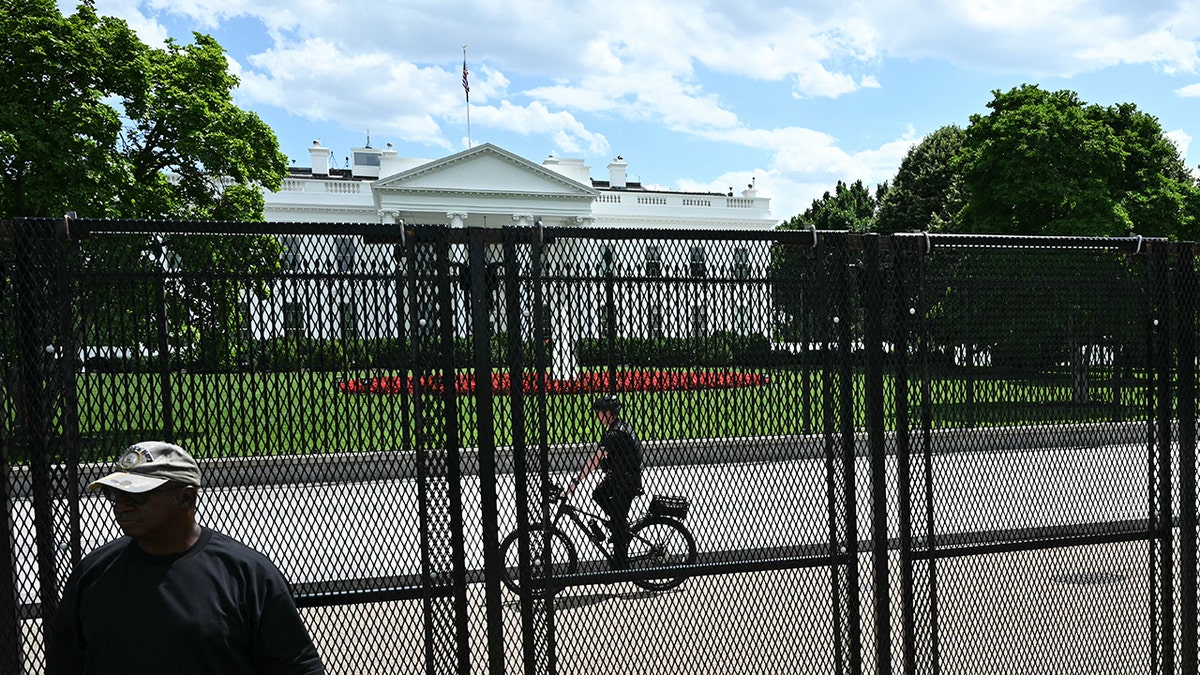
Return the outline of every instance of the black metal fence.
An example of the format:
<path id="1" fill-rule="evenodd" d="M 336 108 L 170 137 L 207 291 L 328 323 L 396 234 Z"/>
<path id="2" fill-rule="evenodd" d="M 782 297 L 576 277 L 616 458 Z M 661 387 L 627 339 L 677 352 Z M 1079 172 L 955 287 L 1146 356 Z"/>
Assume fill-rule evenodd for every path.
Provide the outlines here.
<path id="1" fill-rule="evenodd" d="M 81 490 L 130 443 L 151 438 L 178 442 L 201 458 L 206 474 L 200 519 L 265 552 L 285 572 L 330 672 L 694 673 L 1197 672 L 1194 245 L 1135 239 L 1039 239 L 814 232 L 616 231 L 561 228 L 450 229 L 418 226 L 28 220 L 3 225 L 0 322 L 3 332 L 3 519 L 0 523 L 0 673 L 41 671 L 43 627 L 53 621 L 62 581 L 85 553 L 118 534 L 103 500 Z M 618 392 L 646 447 L 645 495 L 633 507 L 639 517 L 654 493 L 689 497 L 688 529 L 699 553 L 670 563 L 687 581 L 667 591 L 644 590 L 655 571 L 609 569 L 600 545 L 560 521 L 577 567 L 543 566 L 547 486 L 566 484 L 593 450 L 598 431 L 589 403 L 600 392 Z M 518 597 L 504 579 L 529 585 Z M 586 485 L 574 502 L 589 511 Z"/>

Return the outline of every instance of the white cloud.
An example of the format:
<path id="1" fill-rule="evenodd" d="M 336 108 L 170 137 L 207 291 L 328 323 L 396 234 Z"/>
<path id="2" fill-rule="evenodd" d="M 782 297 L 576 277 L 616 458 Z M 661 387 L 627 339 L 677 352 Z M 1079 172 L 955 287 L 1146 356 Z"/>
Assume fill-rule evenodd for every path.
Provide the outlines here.
<path id="1" fill-rule="evenodd" d="M 772 214 L 779 220 L 785 220 L 806 210 L 813 200 L 834 187 L 838 181 L 851 182 L 861 179 L 872 191 L 878 183 L 893 179 L 902 159 L 919 139 L 910 127 L 902 137 L 870 149 L 850 154 L 839 147 L 836 138 L 810 129 L 792 127 L 773 130 L 741 129 L 706 134 L 705 138 L 771 150 L 773 154 L 769 167 L 752 172 L 738 171 L 726 173 L 709 182 L 681 181 L 680 188 L 685 190 L 725 192 L 729 186 L 734 186 L 734 193 L 738 195 L 751 178 L 755 178 L 760 196 L 772 198 Z"/>
<path id="2" fill-rule="evenodd" d="M 886 2 L 871 9 L 881 30 L 882 49 L 891 57 L 940 59 L 973 70 L 1067 77 L 1119 64 L 1151 64 L 1167 72 L 1194 72 L 1200 64 L 1197 40 L 1200 35 L 1200 22 L 1188 17 L 1196 12 L 1186 5 L 1165 0 L 1148 0 L 1135 6 L 1125 3 L 1088 3 L 1075 0 L 991 0 L 963 3 L 952 0 L 940 0 L 938 7 L 921 12 L 910 2 Z"/>
<path id="3" fill-rule="evenodd" d="M 1169 132 L 1165 132 L 1165 136 L 1177 147 L 1182 157 L 1186 158 L 1190 148 L 1193 137 L 1182 129 L 1178 129 Z M 1188 166 L 1189 169 L 1194 177 L 1200 180 L 1200 166 Z"/>
<path id="4" fill-rule="evenodd" d="M 812 96 L 834 98 L 853 92 L 861 88 L 861 83 L 856 81 L 853 76 L 845 73 L 831 73 L 819 64 L 814 64 L 795 75 L 795 88 L 792 95 L 797 98 L 808 97 Z"/>
<path id="5" fill-rule="evenodd" d="M 345 53 L 339 45 L 322 38 L 314 38 L 285 47 L 275 48 L 250 57 L 250 69 L 240 63 L 235 70 L 241 80 L 238 96 L 240 103 L 273 105 L 309 119 L 334 121 L 346 128 L 371 130 L 373 135 L 385 136 L 447 148 L 452 146 L 442 133 L 442 122 L 465 116 L 460 86 L 456 92 L 452 83 L 460 82 L 461 73 L 434 66 L 421 67 L 409 62 L 395 61 L 382 51 Z M 305 68 L 293 68 L 294 63 L 305 63 Z"/>
<path id="6" fill-rule="evenodd" d="M 492 127 L 525 135 L 544 134 L 552 137 L 561 151 L 570 154 L 585 152 L 594 155 L 606 155 L 611 151 L 607 139 L 602 135 L 590 131 L 568 112 L 553 112 L 537 101 L 524 107 L 514 105 L 506 100 L 498 106 L 472 106 L 472 123 L 478 121 Z"/>
<path id="7" fill-rule="evenodd" d="M 701 142 L 710 141 L 757 149 L 770 161 L 761 178 L 783 203 L 802 193 L 802 206 L 839 180 L 889 180 L 912 139 L 911 134 L 864 149 L 862 140 L 841 141 L 804 117 L 813 106 L 854 100 L 867 89 L 896 94 L 905 86 L 885 64 L 940 61 L 974 73 L 1069 76 L 1118 64 L 1147 64 L 1164 73 L 1200 72 L 1200 5 L 1169 0 L 1087 3 L 1077 0 L 932 0 L 876 0 L 866 3 L 819 0 L 800 4 L 745 0 L 736 4 L 706 0 L 625 0 L 617 10 L 606 0 L 580 0 L 570 4 L 547 0 L 406 0 L 402 3 L 308 0 L 98 0 L 99 11 L 126 17 L 144 37 L 165 35 L 164 25 L 191 28 L 258 32 L 249 51 L 237 54 L 241 105 L 278 107 L 292 116 L 442 148 L 457 147 L 465 125 L 460 44 L 468 44 L 474 136 L 485 137 L 490 130 L 543 138 L 564 154 L 608 155 L 609 137 L 631 121 Z M 1200 83 L 1174 90 L 1181 97 L 1200 96 Z M 855 121 L 844 119 L 839 132 L 849 135 Z"/>
<path id="8" fill-rule="evenodd" d="M 158 21 L 143 14 L 139 9 L 139 0 L 100 0 L 97 4 L 97 12 L 104 16 L 116 16 L 122 18 L 146 45 L 156 46 L 161 45 L 168 36 L 168 30 Z M 79 3 L 75 0 L 58 0 L 58 8 L 65 14 L 73 14 Z"/>
<path id="9" fill-rule="evenodd" d="M 1179 150 L 1181 154 L 1186 155 L 1193 137 L 1181 129 L 1177 129 L 1164 134 Z"/>
<path id="10" fill-rule="evenodd" d="M 1200 97 L 1200 83 L 1193 83 L 1195 84 L 1188 85 L 1175 90 L 1175 94 L 1181 97 L 1187 98 Z"/>

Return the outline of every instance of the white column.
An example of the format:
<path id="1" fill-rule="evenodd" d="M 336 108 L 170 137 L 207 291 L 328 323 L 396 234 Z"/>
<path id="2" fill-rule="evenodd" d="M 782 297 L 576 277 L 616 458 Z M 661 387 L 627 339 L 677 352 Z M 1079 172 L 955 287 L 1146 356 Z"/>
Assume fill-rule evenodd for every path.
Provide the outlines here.
<path id="1" fill-rule="evenodd" d="M 379 209 L 377 213 L 381 223 L 384 224 L 397 224 L 403 221 L 399 219 L 400 212 L 396 210 Z"/>
<path id="2" fill-rule="evenodd" d="M 586 228 L 595 226 L 596 219 L 591 216 L 577 216 L 575 219 L 576 223 L 581 227 Z"/>
<path id="3" fill-rule="evenodd" d="M 532 227 L 536 218 L 531 214 L 513 214 L 512 219 L 519 227 Z"/>
<path id="4" fill-rule="evenodd" d="M 549 329 L 552 345 L 550 377 L 561 380 L 577 378 L 580 371 L 576 343 L 582 332 L 580 308 L 572 304 L 570 294 L 581 290 L 579 284 L 560 285 L 552 282 L 546 289 L 544 300 L 548 309 Z M 561 240 L 547 246 L 544 251 L 543 261 L 546 267 L 561 272 L 568 263 L 574 262 L 576 248 L 571 240 Z"/>
<path id="5" fill-rule="evenodd" d="M 468 217 L 468 213 L 464 212 L 447 212 L 446 216 L 450 221 L 450 226 L 453 228 L 460 228 L 464 227 L 464 223 Z"/>

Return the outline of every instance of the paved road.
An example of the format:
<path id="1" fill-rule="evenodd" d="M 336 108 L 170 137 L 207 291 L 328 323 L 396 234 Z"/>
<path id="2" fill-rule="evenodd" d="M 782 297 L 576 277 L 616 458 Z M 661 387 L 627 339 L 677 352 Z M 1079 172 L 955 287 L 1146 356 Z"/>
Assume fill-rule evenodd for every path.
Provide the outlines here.
<path id="1" fill-rule="evenodd" d="M 417 517 L 417 485 L 412 481 L 382 481 L 337 485 L 251 487 L 205 490 L 201 507 L 202 522 L 232 534 L 268 554 L 292 581 L 302 584 L 327 580 L 408 576 L 420 569 Z M 938 535 L 1145 519 L 1147 507 L 1145 449 L 1131 446 L 939 455 L 933 458 L 933 489 Z M 729 551 L 785 549 L 820 544 L 828 540 L 826 466 L 820 459 L 784 462 L 657 467 L 648 470 L 645 480 L 649 492 L 690 495 L 693 505 L 688 521 L 702 552 L 711 559 Z M 478 478 L 467 477 L 464 504 L 468 567 L 482 568 L 482 541 Z M 118 535 L 103 498 L 84 499 L 82 523 L 86 550 Z M 868 464 L 859 459 L 856 475 L 860 541 L 870 537 Z M 26 603 L 35 599 L 31 542 L 18 542 L 21 597 Z M 501 537 L 515 526 L 512 476 L 503 476 L 499 484 Z M 30 503 L 21 500 L 12 505 L 19 532 L 32 533 Z M 895 501 L 896 466 L 888 459 L 888 498 Z M 923 508 L 918 501 L 914 520 L 921 524 Z M 889 536 L 896 536 L 897 521 L 891 518 Z M 588 504 L 586 485 L 576 497 Z M 644 499 L 633 508 L 645 509 Z"/>
<path id="2" fill-rule="evenodd" d="M 1151 632 L 1149 545 L 1143 542 L 945 560 L 938 564 L 939 655 L 943 673 L 1150 672 L 1147 637 Z M 829 567 L 692 578 L 676 591 L 651 596 L 627 584 L 572 587 L 555 599 L 560 673 L 691 673 L 704 672 L 823 673 L 835 671 L 836 634 Z M 267 553 L 298 584 L 333 579 L 405 576 L 419 569 L 416 517 L 416 487 L 411 481 L 206 490 L 201 516 L 205 523 L 232 533 Z M 1147 469 L 1143 447 L 1118 447 L 937 455 L 933 460 L 933 490 L 939 535 L 1144 519 Z M 817 460 L 656 468 L 646 472 L 650 491 L 690 495 L 695 506 L 687 521 L 710 560 L 727 551 L 786 548 L 821 543 L 827 538 L 825 463 Z M 303 609 L 332 673 L 416 672 L 424 658 L 425 638 L 420 600 Z M 482 586 L 472 586 L 468 603 L 474 672 L 486 671 L 485 605 Z M 104 500 L 92 497 L 84 502 L 83 526 L 88 548 L 115 535 Z M 512 672 L 520 672 L 520 618 L 514 597 L 505 592 L 503 652 Z M 863 556 L 860 592 L 865 640 L 869 645 L 873 621 L 868 556 Z M 465 520 L 468 566 L 482 565 L 482 531 L 478 515 Z M 866 460 L 857 464 L 859 519 L 863 539 L 869 527 Z M 502 531 L 515 526 L 510 475 L 500 483 Z M 465 513 L 478 514 L 478 482 L 467 478 Z M 27 575 L 21 578 L 22 601 L 34 601 L 37 580 Z M 29 654 L 37 659 L 38 623 L 27 622 Z M 16 502 L 12 513 L 28 533 L 29 504 Z M 30 571 L 32 551 L 24 544 L 18 570 Z M 889 498 L 895 500 L 896 466 L 888 462 Z M 900 606 L 893 601 L 893 629 L 899 631 Z M 890 640 L 898 657 L 899 632 Z"/>
<path id="3" fill-rule="evenodd" d="M 554 599 L 558 672 L 575 675 L 695 675 L 699 673 L 752 673 L 766 675 L 826 674 L 835 672 L 834 615 L 827 568 L 807 569 L 694 578 L 675 590 L 655 596 L 627 584 L 569 588 Z M 938 653 L 941 673 L 971 675 L 1033 675 L 1139 673 L 1155 672 L 1148 640 L 1152 631 L 1147 603 L 1148 573 L 1145 545 L 1126 544 L 1075 549 L 1056 549 L 943 563 L 940 568 Z M 303 609 L 302 613 L 331 674 L 425 673 L 425 637 L 420 600 Z M 488 648 L 482 587 L 471 587 L 467 603 L 472 673 L 487 673 Z M 519 605 L 508 601 L 503 608 L 503 644 L 498 645 L 509 673 L 523 673 Z M 1062 583 L 1063 571 L 1101 571 L 1113 574 L 1113 581 L 1102 584 Z M 893 601 L 892 672 L 900 672 L 900 604 Z M 862 629 L 869 646 L 873 619 L 870 585 L 860 589 L 863 606 Z M 28 622 L 28 655 L 35 660 L 40 639 L 35 622 Z M 874 650 L 867 648 L 862 672 L 873 673 Z M 930 659 L 931 643 L 921 638 L 920 655 Z"/>

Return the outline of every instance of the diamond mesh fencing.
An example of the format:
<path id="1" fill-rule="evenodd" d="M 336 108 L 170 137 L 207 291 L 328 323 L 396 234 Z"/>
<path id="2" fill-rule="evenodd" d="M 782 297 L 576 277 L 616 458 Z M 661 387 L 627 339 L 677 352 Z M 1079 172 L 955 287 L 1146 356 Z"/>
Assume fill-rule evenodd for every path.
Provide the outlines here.
<path id="1" fill-rule="evenodd" d="M 329 672 L 689 673 L 1196 672 L 1195 262 L 1192 245 L 1157 241 L 902 235 L 555 228 L 452 229 L 432 226 L 30 220 L 3 225 L 0 289 L 4 496 L 0 572 L 0 672 L 41 672 L 44 628 L 53 622 L 63 582 L 83 555 L 120 534 L 103 499 L 84 489 L 134 441 L 158 439 L 179 443 L 200 459 L 205 473 L 199 520 L 266 554 L 285 575 Z M 611 466 L 580 475 L 596 457 L 603 428 L 592 403 L 613 394 L 642 451 L 641 488 L 629 511 L 627 552 L 618 552 L 619 527 L 592 498 Z"/>

